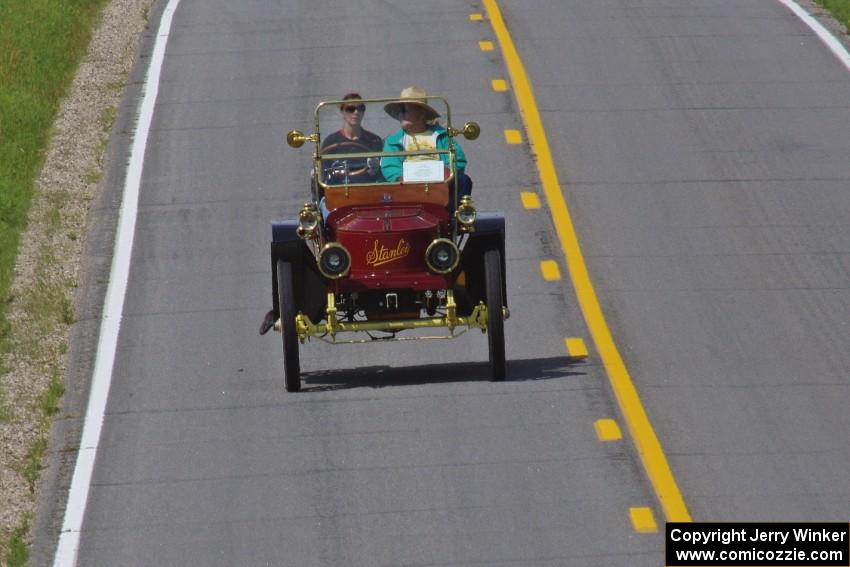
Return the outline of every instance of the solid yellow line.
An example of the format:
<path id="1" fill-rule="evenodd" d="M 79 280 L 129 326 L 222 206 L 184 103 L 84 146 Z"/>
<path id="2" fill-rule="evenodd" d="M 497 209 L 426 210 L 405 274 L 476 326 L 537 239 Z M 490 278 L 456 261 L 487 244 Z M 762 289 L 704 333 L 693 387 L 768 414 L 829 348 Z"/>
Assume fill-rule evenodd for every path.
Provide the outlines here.
<path id="1" fill-rule="evenodd" d="M 605 368 L 638 454 L 659 500 L 668 521 L 692 521 L 670 467 L 623 360 L 614 342 L 590 279 L 566 202 L 562 194 L 549 147 L 530 84 L 523 65 L 505 25 L 499 8 L 495 0 L 484 0 L 484 5 L 502 50 L 513 88 L 527 132 L 530 147 L 535 154 L 542 184 L 571 276 L 579 304 Z"/>

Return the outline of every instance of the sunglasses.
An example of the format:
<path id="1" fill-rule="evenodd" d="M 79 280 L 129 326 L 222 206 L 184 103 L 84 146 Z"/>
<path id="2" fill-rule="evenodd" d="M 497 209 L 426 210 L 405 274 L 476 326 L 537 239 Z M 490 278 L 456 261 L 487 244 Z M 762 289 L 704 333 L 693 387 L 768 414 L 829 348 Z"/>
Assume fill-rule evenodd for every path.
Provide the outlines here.
<path id="1" fill-rule="evenodd" d="M 365 105 L 360 105 L 345 106 L 343 109 L 345 113 L 354 113 L 355 111 L 359 111 L 362 113 L 366 112 L 365 111 Z"/>

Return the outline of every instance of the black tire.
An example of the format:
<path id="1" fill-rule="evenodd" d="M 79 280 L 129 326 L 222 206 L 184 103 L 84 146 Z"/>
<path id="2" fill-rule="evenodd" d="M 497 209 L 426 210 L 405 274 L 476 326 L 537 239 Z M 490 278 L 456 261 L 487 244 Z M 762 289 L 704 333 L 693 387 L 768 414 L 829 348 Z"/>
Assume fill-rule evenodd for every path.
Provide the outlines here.
<path id="1" fill-rule="evenodd" d="M 506 369 L 503 309 L 504 304 L 502 278 L 501 257 L 499 249 L 485 250 L 484 259 L 486 294 L 486 302 L 488 314 L 488 327 L 487 331 L 489 348 L 489 356 L 491 368 L 491 376 L 493 381 L 501 381 L 505 379 Z"/>
<path id="2" fill-rule="evenodd" d="M 295 321 L 297 313 L 295 301 L 293 271 L 291 263 L 278 259 L 277 266 L 277 272 L 281 327 L 284 361 L 284 371 L 285 387 L 288 392 L 297 392 L 301 390 L 299 342 L 296 332 Z"/>

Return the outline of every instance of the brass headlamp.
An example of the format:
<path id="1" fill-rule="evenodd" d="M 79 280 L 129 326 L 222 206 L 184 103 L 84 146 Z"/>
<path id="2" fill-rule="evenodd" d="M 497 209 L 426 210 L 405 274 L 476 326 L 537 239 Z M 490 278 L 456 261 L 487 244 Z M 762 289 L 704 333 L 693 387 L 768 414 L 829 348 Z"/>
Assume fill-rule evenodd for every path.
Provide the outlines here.
<path id="1" fill-rule="evenodd" d="M 287 142 L 290 147 L 296 148 L 300 148 L 305 142 L 309 141 L 314 143 L 318 141 L 318 137 L 316 134 L 304 135 L 301 131 L 297 130 L 291 130 L 287 135 Z"/>
<path id="2" fill-rule="evenodd" d="M 470 196 L 462 196 L 460 203 L 455 212 L 455 217 L 459 224 L 459 228 L 461 232 L 474 232 L 474 224 L 477 217 L 477 211 Z"/>
<path id="3" fill-rule="evenodd" d="M 468 140 L 474 140 L 478 138 L 480 134 L 480 126 L 476 122 L 470 121 L 465 123 L 462 129 L 450 128 L 448 131 L 450 136 L 455 137 L 462 135 Z"/>
<path id="4" fill-rule="evenodd" d="M 315 204 L 310 202 L 304 204 L 304 205 L 299 213 L 298 220 L 297 234 L 301 239 L 310 240 L 316 238 L 320 223 L 320 214 Z"/>

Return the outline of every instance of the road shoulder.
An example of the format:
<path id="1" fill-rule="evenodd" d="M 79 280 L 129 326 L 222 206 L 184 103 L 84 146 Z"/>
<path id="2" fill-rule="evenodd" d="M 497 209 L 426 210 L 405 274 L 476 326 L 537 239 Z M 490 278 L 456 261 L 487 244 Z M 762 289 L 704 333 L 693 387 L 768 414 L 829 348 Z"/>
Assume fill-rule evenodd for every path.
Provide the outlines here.
<path id="1" fill-rule="evenodd" d="M 6 361 L 12 370 L 3 378 L 10 398 L 15 402 L 15 417 L 0 428 L 0 499 L 4 504 L 0 520 L 2 534 L 29 523 L 30 564 L 49 564 L 62 518 L 65 497 L 78 442 L 81 417 L 85 407 L 103 294 L 108 276 L 116 213 L 120 203 L 120 188 L 127 151 L 127 138 L 134 126 L 136 101 L 143 71 L 139 55 L 148 49 L 147 21 L 155 0 L 111 0 L 107 5 L 71 87 L 57 114 L 50 144 L 36 185 L 26 231 L 22 234 L 8 314 L 13 329 L 15 348 Z M 64 383 L 65 395 L 52 424 L 39 480 L 31 475 L 38 472 L 37 460 L 26 469 L 26 462 L 34 460 L 34 448 L 47 435 L 42 399 L 52 384 Z"/>

